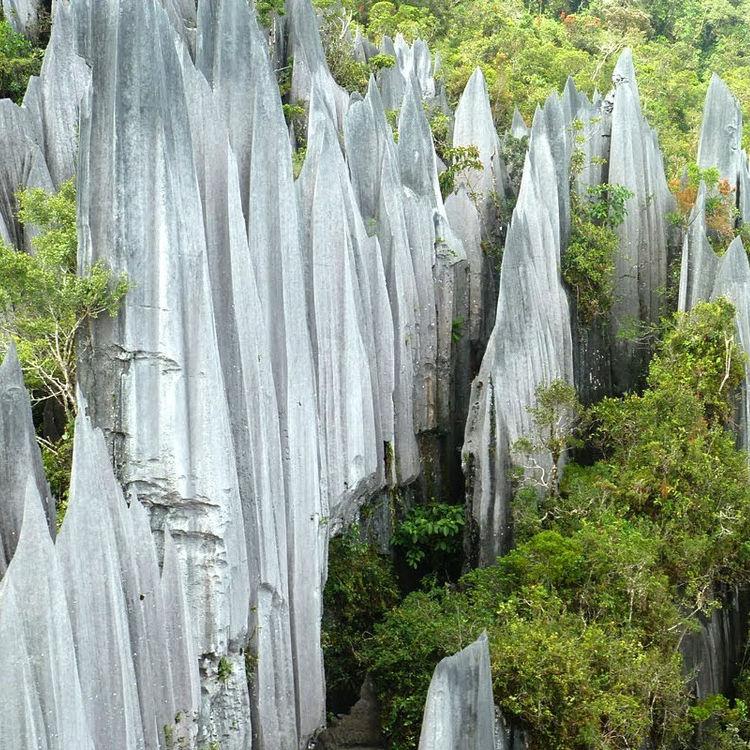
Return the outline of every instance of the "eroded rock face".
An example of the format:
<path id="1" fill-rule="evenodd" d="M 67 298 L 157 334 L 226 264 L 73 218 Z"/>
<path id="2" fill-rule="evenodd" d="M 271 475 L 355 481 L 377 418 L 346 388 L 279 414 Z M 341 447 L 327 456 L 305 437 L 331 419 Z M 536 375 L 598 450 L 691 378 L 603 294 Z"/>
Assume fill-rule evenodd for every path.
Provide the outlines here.
<path id="1" fill-rule="evenodd" d="M 419 750 L 485 750 L 495 747 L 495 710 L 493 701 L 489 651 L 487 637 L 485 632 L 479 639 L 458 653 L 442 660 L 435 669 L 427 695 L 419 744 Z"/>
<path id="2" fill-rule="evenodd" d="M 662 311 L 663 292 L 666 287 L 669 232 L 668 214 L 674 210 L 674 200 L 667 186 L 662 158 L 655 134 L 642 115 L 631 52 L 627 49 L 620 57 L 613 73 L 614 91 L 611 118 L 611 143 L 609 155 L 608 183 L 625 186 L 634 194 L 626 204 L 628 209 L 625 219 L 617 229 L 621 241 L 616 263 L 615 300 L 612 311 L 612 378 L 615 392 L 624 392 L 636 383 L 644 368 L 643 356 L 632 343 L 617 339 L 617 333 L 622 327 L 637 321 L 656 324 Z"/>
<path id="3" fill-rule="evenodd" d="M 2 9 L 5 17 L 16 32 L 23 34 L 31 38 L 35 38 L 38 30 L 37 25 L 40 19 L 44 6 L 43 0 L 2 0 Z"/>
<path id="4" fill-rule="evenodd" d="M 741 166 L 742 112 L 738 102 L 722 79 L 714 73 L 711 78 L 704 105 L 703 118 L 697 156 L 697 165 L 703 169 L 716 168 L 721 178 L 728 180 L 733 187 L 736 185 Z"/>
<path id="5" fill-rule="evenodd" d="M 15 348 L 12 343 L 0 368 L 0 579 L 14 556 L 21 532 L 28 484 L 32 484 L 44 509 L 48 533 L 54 535 L 56 514 L 55 503 L 46 480 L 36 439 L 29 397 L 24 385 L 23 378 Z"/>
<path id="6" fill-rule="evenodd" d="M 535 116 L 517 204 L 508 233 L 502 265 L 496 322 L 479 373 L 473 385 L 463 453 L 463 467 L 467 478 L 468 496 L 478 535 L 477 554 L 479 563 L 490 564 L 506 549 L 509 541 L 508 513 L 511 448 L 518 439 L 531 433 L 532 424 L 528 409 L 534 403 L 536 388 L 558 379 L 573 382 L 573 364 L 569 305 L 560 275 L 561 242 L 568 231 L 569 217 L 567 183 L 570 144 L 563 140 L 565 132 L 564 116 L 559 97 L 553 94 Z"/>
<path id="7" fill-rule="evenodd" d="M 146 510 L 135 500 L 128 509 L 110 465 L 104 440 L 83 412 L 76 423 L 72 479 L 68 509 L 60 535 L 54 544 L 33 471 L 27 473 L 22 527 L 14 555 L 0 584 L 0 659 L 4 674 L 0 712 L 0 742 L 20 750 L 83 748 L 89 750 L 121 737 L 122 747 L 158 750 L 180 737 L 185 748 L 194 748 L 198 713 L 198 664 L 191 651 L 193 641 L 185 597 L 180 597 L 181 579 L 170 578 L 178 572 L 169 549 L 161 575 Z M 0 414 L 5 423 L 15 408 L 14 402 L 0 402 Z M 165 599 L 162 581 L 167 591 L 178 592 Z"/>

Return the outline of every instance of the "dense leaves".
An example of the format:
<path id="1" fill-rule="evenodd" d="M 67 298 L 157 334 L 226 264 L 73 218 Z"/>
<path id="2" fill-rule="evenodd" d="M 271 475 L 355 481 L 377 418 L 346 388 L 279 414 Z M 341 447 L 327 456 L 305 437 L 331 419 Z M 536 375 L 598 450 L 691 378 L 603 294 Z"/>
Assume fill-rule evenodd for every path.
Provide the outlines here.
<path id="1" fill-rule="evenodd" d="M 420 727 L 422 703 L 436 661 L 468 644 L 485 628 L 489 634 L 495 699 L 510 720 L 528 729 L 532 750 L 604 748 L 746 747 L 748 726 L 743 702 L 723 699 L 692 708 L 678 644 L 696 625 L 696 613 L 708 615 L 721 604 L 716 594 L 721 585 L 746 580 L 750 569 L 750 481 L 745 454 L 736 448 L 731 428 L 732 402 L 744 374 L 744 360 L 734 339 L 734 308 L 720 299 L 676 317 L 653 358 L 645 393 L 601 401 L 586 414 L 586 430 L 601 458 L 590 467 L 568 466 L 559 493 L 541 493 L 534 487 L 518 494 L 527 522 L 515 548 L 493 566 L 466 574 L 456 587 L 413 593 L 376 628 L 367 645 L 367 660 L 382 702 L 383 720 L 393 748 L 413 748 Z M 580 408 L 561 383 L 542 390 L 533 415 L 540 435 L 531 439 L 537 450 L 567 447 L 572 431 L 559 420 Z"/>
<path id="2" fill-rule="evenodd" d="M 23 98 L 29 78 L 39 73 L 43 55 L 43 50 L 36 47 L 24 36 L 15 32 L 7 20 L 0 18 L 0 98 L 12 98 L 16 103 L 20 103 Z"/>

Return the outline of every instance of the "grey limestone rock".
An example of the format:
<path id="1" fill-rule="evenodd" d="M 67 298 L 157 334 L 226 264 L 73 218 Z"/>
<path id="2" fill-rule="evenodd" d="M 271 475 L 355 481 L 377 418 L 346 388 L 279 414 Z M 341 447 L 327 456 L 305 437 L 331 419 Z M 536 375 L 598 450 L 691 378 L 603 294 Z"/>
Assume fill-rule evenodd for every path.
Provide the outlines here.
<path id="1" fill-rule="evenodd" d="M 345 169 L 333 126 L 325 113 L 318 109 L 315 91 L 311 103 L 310 136 L 307 157 L 297 185 L 303 229 L 303 245 L 309 254 L 306 263 L 313 350 L 317 368 L 318 392 L 318 408 L 321 419 L 328 477 L 329 505 L 332 518 L 353 516 L 347 506 L 353 500 L 360 500 L 373 492 L 379 486 L 378 469 L 381 442 L 376 433 L 376 420 L 372 378 L 377 374 L 371 371 L 367 347 L 362 294 L 357 273 L 354 241 L 346 217 L 345 192 L 348 181 L 341 180 Z"/>
<path id="2" fill-rule="evenodd" d="M 37 488 L 31 476 L 27 486 L 23 524 L 15 555 L 0 586 L 0 631 L 6 630 L 0 645 L 0 661 L 9 669 L 3 672 L 3 684 L 16 695 L 0 706 L 0 736 L 3 746 L 27 750 L 67 750 L 74 747 L 89 750 L 94 749 L 78 673 L 77 658 L 64 590 L 64 572 L 58 561 Z M 95 654 L 97 641 L 93 640 L 87 647 Z M 21 696 L 27 707 L 25 715 L 20 702 Z"/>
<path id="3" fill-rule="evenodd" d="M 36 26 L 41 17 L 41 13 L 43 9 L 43 4 L 42 0 L 2 0 L 2 9 L 5 17 L 9 22 L 14 30 L 31 38 L 34 38 L 36 34 Z"/>
<path id="4" fill-rule="evenodd" d="M 696 162 L 701 169 L 712 168 L 718 169 L 721 178 L 729 180 L 730 185 L 736 186 L 741 166 L 742 113 L 739 103 L 721 78 L 714 73 L 711 78 L 704 105 L 702 125 Z"/>
<path id="5" fill-rule="evenodd" d="M 470 508 L 478 529 L 478 562 L 488 565 L 508 547 L 509 468 L 512 461 L 511 448 L 518 439 L 530 434 L 532 426 L 528 408 L 534 404 L 536 388 L 558 379 L 573 382 L 572 344 L 568 300 L 560 278 L 560 258 L 562 237 L 566 234 L 567 162 L 562 109 L 558 97 L 553 95 L 535 116 L 517 204 L 508 233 L 500 276 L 500 288 L 496 320 L 478 376 L 474 381 L 462 455 Z M 540 463 L 549 462 L 549 457 L 540 457 Z"/>
<path id="6" fill-rule="evenodd" d="M 455 655 L 444 658 L 435 669 L 427 695 L 418 750 L 489 750 L 495 746 L 495 710 L 493 700 L 489 650 L 486 632 L 477 640 Z"/>
<path id="7" fill-rule="evenodd" d="M 81 57 L 77 54 L 72 0 L 56 0 L 51 37 L 45 53 L 40 76 L 32 79 L 24 99 L 24 107 L 33 111 L 37 133 L 36 139 L 44 155 L 52 185 L 56 189 L 75 174 L 78 139 L 78 131 L 81 103 L 90 83 L 90 71 Z"/>
<path id="8" fill-rule="evenodd" d="M 633 386 L 643 369 L 642 355 L 631 342 L 617 340 L 617 331 L 623 326 L 636 321 L 657 323 L 663 304 L 662 294 L 667 282 L 668 226 L 667 215 L 674 210 L 674 200 L 667 186 L 662 158 L 655 136 L 642 114 L 631 51 L 626 49 L 621 55 L 613 73 L 614 100 L 611 118 L 611 140 L 608 182 L 627 187 L 634 195 L 626 204 L 627 216 L 617 230 L 621 242 L 616 261 L 615 298 L 612 310 L 612 364 L 613 388 L 620 393 Z"/>
<path id="9" fill-rule="evenodd" d="M 0 578 L 4 574 L 15 552 L 21 531 L 26 503 L 27 483 L 31 482 L 38 493 L 47 519 L 48 534 L 54 535 L 56 514 L 54 499 L 51 494 L 45 477 L 38 445 L 36 439 L 29 397 L 24 385 L 22 373 L 14 345 L 11 343 L 0 369 Z"/>
<path id="10" fill-rule="evenodd" d="M 377 236 L 381 250 L 394 333 L 394 440 L 391 450 L 391 466 L 386 467 L 389 483 L 405 485 L 415 479 L 420 470 L 416 438 L 413 399 L 416 365 L 420 343 L 418 335 L 419 296 L 415 271 L 410 250 L 397 150 L 390 127 L 386 120 L 379 90 L 371 78 L 366 98 L 353 104 L 346 117 L 344 132 L 347 160 L 354 194 L 367 231 Z"/>
<path id="11" fill-rule="evenodd" d="M 716 275 L 721 263 L 720 259 L 714 251 L 709 241 L 706 230 L 705 203 L 707 192 L 705 183 L 701 181 L 695 204 L 690 214 L 683 240 L 680 274 L 678 308 L 682 312 L 689 310 L 699 301 L 709 299 L 713 289 Z"/>

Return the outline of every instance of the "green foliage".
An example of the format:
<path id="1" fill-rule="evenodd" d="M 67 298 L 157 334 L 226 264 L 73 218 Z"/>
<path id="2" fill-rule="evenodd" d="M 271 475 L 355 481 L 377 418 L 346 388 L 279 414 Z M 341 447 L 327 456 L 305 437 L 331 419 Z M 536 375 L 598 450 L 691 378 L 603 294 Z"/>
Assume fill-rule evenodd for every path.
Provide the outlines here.
<path id="1" fill-rule="evenodd" d="M 670 174 L 677 175 L 696 151 L 703 102 L 711 72 L 721 75 L 739 99 L 747 121 L 750 112 L 750 63 L 746 52 L 750 33 L 750 2 L 746 0 L 689 0 L 644 2 L 640 0 L 593 0 L 589 3 L 512 0 L 424 0 L 408 2 L 343 2 L 354 19 L 377 41 L 382 34 L 404 33 L 408 39 L 424 37 L 441 56 L 442 70 L 449 98 L 455 104 L 477 65 L 485 72 L 495 117 L 501 131 L 509 126 L 515 106 L 529 122 L 537 105 L 541 104 L 553 89 L 561 90 L 570 74 L 579 88 L 589 94 L 610 89 L 612 70 L 618 54 L 627 46 L 633 49 L 644 113 L 659 134 Z M 750 133 L 746 133 L 745 147 L 750 143 Z"/>
<path id="2" fill-rule="evenodd" d="M 428 560 L 431 570 L 445 572 L 450 564 L 451 560 L 461 552 L 462 532 L 465 521 L 463 505 L 454 505 L 433 502 L 427 505 L 418 505 L 412 508 L 398 526 L 392 543 L 403 551 L 405 560 L 408 566 L 415 570 Z"/>
<path id="3" fill-rule="evenodd" d="M 225 683 L 229 680 L 233 672 L 233 667 L 231 661 L 223 655 L 219 660 L 217 668 L 217 676 L 220 682 Z"/>
<path id="4" fill-rule="evenodd" d="M 21 222 L 36 225 L 41 231 L 33 240 L 35 254 L 31 255 L 0 244 L 0 335 L 15 341 L 28 386 L 42 398 L 55 398 L 70 416 L 75 410 L 76 357 L 75 348 L 77 337 L 89 322 L 102 314 L 116 315 L 128 286 L 125 277 L 116 277 L 101 263 L 94 264 L 84 275 L 76 275 L 75 189 L 72 181 L 63 186 L 57 194 L 51 195 L 40 189 L 32 189 L 19 194 Z"/>
<path id="5" fill-rule="evenodd" d="M 39 73 L 43 56 L 43 50 L 36 47 L 24 36 L 14 31 L 7 20 L 0 18 L 0 98 L 9 98 L 18 103 L 22 101 L 30 77 Z"/>
<path id="6" fill-rule="evenodd" d="M 620 243 L 615 229 L 623 222 L 626 215 L 626 203 L 634 194 L 622 185 L 611 185 L 606 183 L 587 187 L 584 194 L 580 195 L 575 188 L 571 188 L 571 232 L 568 246 L 562 256 L 562 277 L 575 295 L 578 315 L 581 322 L 588 325 L 609 311 L 613 302 L 615 256 Z"/>
<path id="7" fill-rule="evenodd" d="M 354 527 L 344 534 L 331 540 L 329 547 L 328 576 L 323 597 L 323 633 L 322 637 L 329 707 L 346 710 L 358 695 L 366 670 L 362 662 L 363 643 L 373 627 L 398 600 L 399 594 L 390 559 L 379 554 L 373 546 L 361 540 L 358 527 Z"/>
<path id="8" fill-rule="evenodd" d="M 33 239 L 33 256 L 0 243 L 0 342 L 15 341 L 26 384 L 36 402 L 45 402 L 62 413 L 62 434 L 51 438 L 41 430 L 39 436 L 46 473 L 57 501 L 58 524 L 65 514 L 72 456 L 73 424 L 76 406 L 76 343 L 92 320 L 103 314 L 116 315 L 129 285 L 124 276 L 116 277 L 100 262 L 81 275 L 76 275 L 76 253 L 77 249 L 75 187 L 71 180 L 52 196 L 41 189 L 26 190 L 19 195 L 19 217 L 22 223 L 35 226 L 40 232 Z"/>
<path id="9" fill-rule="evenodd" d="M 45 473 L 53 496 L 56 500 L 57 519 L 57 526 L 59 530 L 67 510 L 73 451 L 74 420 L 70 417 L 65 425 L 64 430 L 59 440 L 53 442 L 40 438 L 42 458 Z"/>
<path id="10" fill-rule="evenodd" d="M 368 60 L 368 65 L 373 72 L 383 69 L 391 68 L 396 65 L 396 60 L 393 56 L 384 54 L 376 54 Z"/>
<path id="11" fill-rule="evenodd" d="M 750 570 L 750 486 L 746 458 L 729 430 L 734 393 L 743 379 L 744 361 L 734 340 L 734 309 L 725 299 L 696 306 L 690 313 L 676 316 L 652 361 L 645 393 L 601 401 L 585 416 L 601 459 L 587 468 L 569 464 L 557 497 L 526 485 L 516 493 L 513 516 L 524 521 L 516 548 L 492 566 L 470 572 L 454 587 L 412 594 L 379 625 L 367 646 L 367 662 L 381 700 L 383 724 L 394 748 L 414 748 L 420 725 L 422 702 L 436 661 L 464 646 L 486 628 L 490 642 L 494 696 L 507 718 L 528 730 L 532 750 L 716 747 L 743 748 L 749 736 L 742 690 L 734 705 L 720 697 L 691 708 L 689 691 L 679 655 L 679 643 L 696 625 L 696 612 L 708 616 L 717 607 L 716 588 L 746 580 Z M 561 384 L 541 391 L 534 415 L 537 426 L 555 424 L 560 405 L 575 397 Z M 556 431 L 530 437 L 530 443 L 541 443 Z"/>
<path id="12" fill-rule="evenodd" d="M 275 16 L 281 16 L 285 15 L 285 0 L 255 0 L 255 6 L 259 23 L 264 27 L 270 27 L 272 20 Z"/>
<path id="13" fill-rule="evenodd" d="M 402 33 L 409 41 L 419 38 L 430 40 L 438 26 L 437 20 L 428 8 L 406 3 L 394 3 L 387 0 L 381 0 L 370 7 L 368 29 L 372 35 L 379 39 L 382 35 L 394 36 L 398 33 Z"/>
<path id="14" fill-rule="evenodd" d="M 725 179 L 721 179 L 717 168 L 700 169 L 696 163 L 691 163 L 686 168 L 681 178 L 670 180 L 670 187 L 676 199 L 678 209 L 669 218 L 673 224 L 684 228 L 688 226 L 691 212 L 696 201 L 701 181 L 706 185 L 706 196 L 704 204 L 705 224 L 709 241 L 717 254 L 723 254 L 729 244 L 743 230 L 736 226 L 740 213 L 736 205 L 735 188 Z"/>
<path id="15" fill-rule="evenodd" d="M 510 131 L 503 140 L 501 148 L 501 155 L 506 167 L 513 192 L 517 194 L 520 188 L 520 184 L 524 165 L 526 152 L 528 147 L 528 136 L 523 136 L 517 139 Z"/>
<path id="16" fill-rule="evenodd" d="M 447 167 L 439 176 L 439 182 L 442 194 L 446 197 L 457 190 L 457 177 L 469 170 L 482 171 L 483 167 L 477 146 L 461 146 L 457 147 L 444 147 L 441 157 Z"/>
<path id="17" fill-rule="evenodd" d="M 451 339 L 452 343 L 459 343 L 463 337 L 463 333 L 465 322 L 464 317 L 460 317 L 452 320 L 451 335 Z"/>

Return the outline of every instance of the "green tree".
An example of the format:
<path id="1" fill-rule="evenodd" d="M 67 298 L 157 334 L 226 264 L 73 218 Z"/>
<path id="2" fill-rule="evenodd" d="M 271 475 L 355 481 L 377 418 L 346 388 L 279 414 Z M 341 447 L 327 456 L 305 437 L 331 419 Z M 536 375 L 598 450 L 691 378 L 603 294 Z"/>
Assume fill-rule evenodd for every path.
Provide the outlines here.
<path id="1" fill-rule="evenodd" d="M 31 76 L 39 73 L 43 56 L 43 50 L 36 47 L 24 36 L 14 31 L 7 20 L 0 18 L 0 98 L 9 98 L 20 104 L 25 93 L 28 80 Z"/>
<path id="2" fill-rule="evenodd" d="M 76 342 L 85 333 L 91 321 L 103 314 L 116 315 L 128 288 L 126 277 L 115 275 L 100 261 L 82 274 L 76 274 L 76 257 L 77 245 L 75 187 L 72 180 L 64 184 L 57 194 L 49 194 L 41 189 L 29 189 L 19 194 L 19 217 L 22 223 L 39 231 L 32 241 L 33 255 L 0 243 L 0 342 L 14 340 L 27 384 L 35 402 L 47 403 L 62 413 L 64 426 L 60 435 L 50 436 L 40 429 L 39 435 L 43 448 L 43 455 L 58 501 L 63 501 L 67 491 L 74 419 L 76 408 Z"/>

